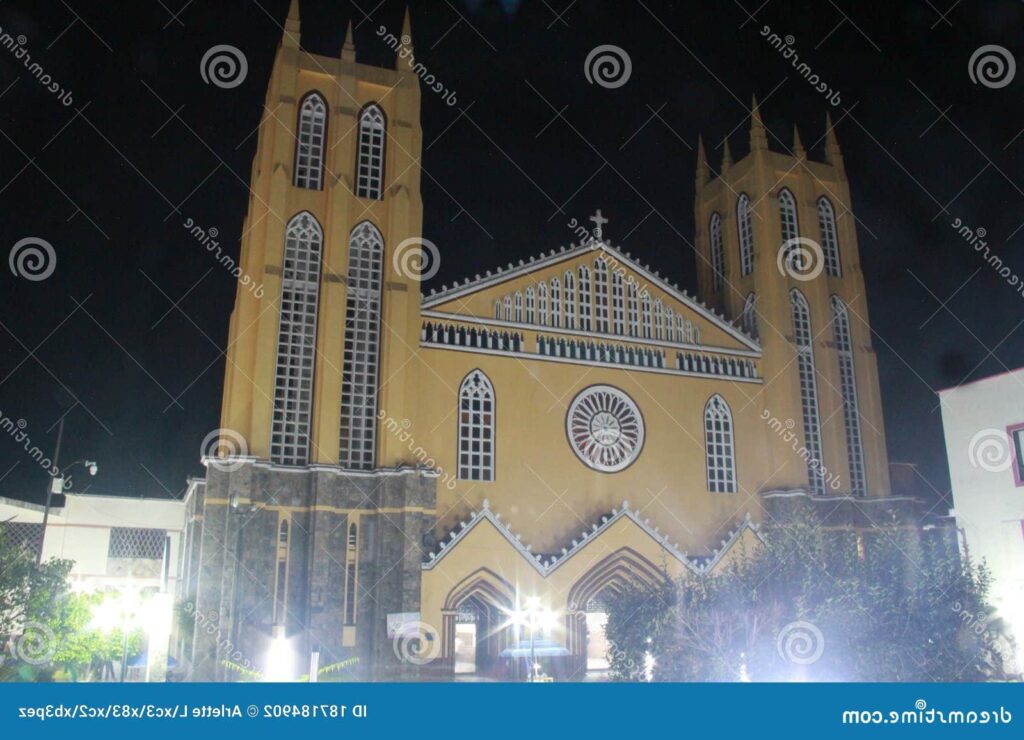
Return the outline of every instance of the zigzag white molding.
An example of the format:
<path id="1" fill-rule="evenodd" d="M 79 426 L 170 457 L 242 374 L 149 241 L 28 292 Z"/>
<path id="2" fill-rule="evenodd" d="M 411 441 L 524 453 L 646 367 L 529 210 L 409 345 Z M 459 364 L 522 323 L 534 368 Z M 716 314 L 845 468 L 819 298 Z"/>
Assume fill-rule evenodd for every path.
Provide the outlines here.
<path id="1" fill-rule="evenodd" d="M 429 560 L 421 565 L 423 570 L 432 570 L 464 538 L 482 521 L 488 520 L 543 578 L 548 576 L 621 518 L 629 518 L 671 555 L 695 574 L 709 573 L 748 528 L 764 543 L 758 526 L 752 522 L 749 514 L 722 540 L 718 549 L 713 551 L 703 564 L 679 549 L 678 543 L 670 542 L 668 535 L 662 533 L 646 519 L 641 519 L 639 510 L 630 510 L 628 500 L 624 501 L 622 507 L 613 509 L 611 515 L 602 516 L 601 521 L 582 531 L 569 547 L 562 547 L 560 555 L 551 557 L 545 563 L 542 555 L 532 553 L 532 546 L 522 544 L 521 535 L 513 532 L 511 526 L 502 520 L 500 514 L 491 510 L 489 501 L 485 499 L 480 512 L 472 511 L 469 521 L 463 521 L 441 540 L 437 551 L 429 554 Z"/>

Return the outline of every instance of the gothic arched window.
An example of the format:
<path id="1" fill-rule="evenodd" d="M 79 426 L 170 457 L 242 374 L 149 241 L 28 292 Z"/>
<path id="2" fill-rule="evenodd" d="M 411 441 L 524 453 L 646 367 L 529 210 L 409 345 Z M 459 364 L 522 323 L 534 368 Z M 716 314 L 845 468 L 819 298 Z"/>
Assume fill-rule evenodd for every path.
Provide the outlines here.
<path id="1" fill-rule="evenodd" d="M 778 197 L 780 217 L 782 240 L 784 244 L 799 237 L 796 202 L 794 197 L 788 189 L 782 189 L 779 193 Z"/>
<path id="2" fill-rule="evenodd" d="M 664 309 L 665 319 L 665 339 L 668 341 L 677 341 L 674 333 L 675 325 L 675 314 L 674 310 L 666 305 Z"/>
<path id="3" fill-rule="evenodd" d="M 513 316 L 512 310 L 512 300 L 510 296 L 505 296 L 503 299 L 503 319 L 506 321 L 511 321 Z"/>
<path id="4" fill-rule="evenodd" d="M 704 416 L 706 465 L 708 490 L 712 492 L 735 492 L 736 486 L 735 458 L 731 411 L 722 397 L 716 394 L 710 398 L 705 407 Z"/>
<path id="5" fill-rule="evenodd" d="M 628 284 L 628 310 L 629 334 L 634 337 L 640 336 L 640 327 L 637 283 L 631 279 Z"/>
<path id="6" fill-rule="evenodd" d="M 492 384 L 484 373 L 479 370 L 473 370 L 462 382 L 459 393 L 458 446 L 458 478 L 465 480 L 494 481 L 495 396 Z"/>
<path id="7" fill-rule="evenodd" d="M 664 313 L 661 299 L 656 299 L 654 306 L 655 336 L 654 338 L 658 340 L 664 340 Z"/>
<path id="8" fill-rule="evenodd" d="M 584 331 L 591 331 L 592 326 L 591 291 L 590 272 L 588 266 L 582 265 L 579 268 L 579 292 L 580 314 L 580 329 Z"/>
<path id="9" fill-rule="evenodd" d="M 371 469 L 374 464 L 376 433 L 381 304 L 382 256 L 384 245 L 382 237 L 376 226 L 364 220 L 351 231 L 349 244 L 345 330 L 342 375 L 342 396 L 339 461 L 342 467 L 353 469 Z"/>
<path id="10" fill-rule="evenodd" d="M 576 324 L 576 303 L 575 280 L 573 273 L 568 270 L 564 275 L 565 305 L 565 322 L 566 328 L 574 329 Z"/>
<path id="11" fill-rule="evenodd" d="M 296 157 L 294 177 L 294 184 L 299 187 L 317 190 L 322 189 L 326 131 L 328 116 L 327 104 L 319 93 L 314 92 L 307 95 L 302 101 L 298 116 Z"/>
<path id="12" fill-rule="evenodd" d="M 561 326 L 561 296 L 560 281 L 558 277 L 551 278 L 551 325 L 556 328 Z"/>
<path id="13" fill-rule="evenodd" d="M 724 249 L 722 239 L 721 215 L 716 212 L 711 215 L 709 227 L 711 259 L 711 263 L 713 278 L 713 286 L 714 290 L 721 290 L 724 284 Z"/>
<path id="14" fill-rule="evenodd" d="M 643 339 L 653 339 L 653 330 L 652 311 L 650 294 L 645 291 L 642 297 L 642 309 Z"/>
<path id="15" fill-rule="evenodd" d="M 527 288 L 526 293 L 526 323 L 531 324 L 535 324 L 535 294 L 533 286 Z"/>
<path id="16" fill-rule="evenodd" d="M 595 260 L 594 271 L 594 297 L 596 324 L 596 331 L 602 333 L 608 333 L 609 323 L 608 266 L 603 256 Z"/>
<path id="17" fill-rule="evenodd" d="M 538 304 L 538 323 L 545 326 L 548 325 L 549 314 L 548 313 L 548 301 L 547 284 L 542 282 L 537 286 Z"/>
<path id="18" fill-rule="evenodd" d="M 615 270 L 612 276 L 612 305 L 613 333 L 620 335 L 625 334 L 624 323 L 624 292 L 623 279 L 621 271 Z"/>
<path id="19" fill-rule="evenodd" d="M 798 371 L 804 431 L 804 446 L 807 452 L 807 466 L 811 492 L 820 495 L 824 492 L 822 469 L 823 466 L 815 370 L 810 313 L 808 304 L 802 293 L 794 289 L 791 293 L 791 309 L 798 364 Z"/>
<path id="20" fill-rule="evenodd" d="M 823 196 L 818 200 L 817 207 L 819 226 L 824 256 L 824 263 L 827 275 L 831 277 L 841 277 L 841 266 L 834 209 L 828 199 Z"/>
<path id="21" fill-rule="evenodd" d="M 320 225 L 310 213 L 302 212 L 290 220 L 285 231 L 284 263 L 281 275 L 282 282 L 271 439 L 271 460 L 276 463 L 290 465 L 305 465 L 309 459 L 318 303 L 323 235 Z"/>
<path id="22" fill-rule="evenodd" d="M 865 495 L 865 464 L 861 436 L 859 409 L 851 333 L 848 311 L 844 302 L 838 296 L 832 295 L 831 300 L 833 319 L 833 335 L 838 355 L 840 386 L 843 401 L 844 423 L 846 433 L 851 493 L 858 496 Z"/>
<path id="23" fill-rule="evenodd" d="M 745 300 L 742 312 L 742 325 L 745 332 L 751 336 L 758 337 L 758 326 L 756 308 L 756 296 L 753 292 L 748 294 Z"/>
<path id="24" fill-rule="evenodd" d="M 744 193 L 739 196 L 737 203 L 737 222 L 739 238 L 739 248 L 741 276 L 751 275 L 753 259 L 753 237 L 750 207 L 750 198 Z"/>
<path id="25" fill-rule="evenodd" d="M 383 191 L 386 121 L 383 112 L 377 104 L 369 104 L 361 112 L 359 121 L 356 178 L 356 197 L 378 200 L 382 199 Z"/>
<path id="26" fill-rule="evenodd" d="M 523 319 L 523 296 L 521 292 L 516 292 L 514 299 L 514 319 L 517 323 L 521 323 Z"/>

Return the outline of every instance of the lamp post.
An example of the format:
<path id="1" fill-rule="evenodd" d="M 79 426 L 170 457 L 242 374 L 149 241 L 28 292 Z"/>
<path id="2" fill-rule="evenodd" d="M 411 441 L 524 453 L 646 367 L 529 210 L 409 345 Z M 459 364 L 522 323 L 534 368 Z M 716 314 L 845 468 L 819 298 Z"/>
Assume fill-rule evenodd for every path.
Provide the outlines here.
<path id="1" fill-rule="evenodd" d="M 62 416 L 59 421 L 58 432 L 52 464 L 51 478 L 47 488 L 42 526 L 42 536 L 37 556 L 37 565 L 41 564 L 53 494 L 62 494 L 71 487 L 71 479 L 66 476 L 66 472 L 80 463 L 91 476 L 95 476 L 98 471 L 98 466 L 95 461 L 87 460 L 78 460 L 68 465 L 62 470 L 58 468 L 58 463 L 64 427 L 64 420 Z"/>
<path id="2" fill-rule="evenodd" d="M 530 664 L 527 681 L 534 682 L 539 678 L 539 665 L 536 659 L 536 649 L 535 640 L 537 630 L 550 627 L 555 622 L 555 615 L 551 610 L 542 608 L 539 597 L 528 597 L 525 603 L 525 608 L 515 613 L 515 621 L 529 629 L 530 653 Z"/>

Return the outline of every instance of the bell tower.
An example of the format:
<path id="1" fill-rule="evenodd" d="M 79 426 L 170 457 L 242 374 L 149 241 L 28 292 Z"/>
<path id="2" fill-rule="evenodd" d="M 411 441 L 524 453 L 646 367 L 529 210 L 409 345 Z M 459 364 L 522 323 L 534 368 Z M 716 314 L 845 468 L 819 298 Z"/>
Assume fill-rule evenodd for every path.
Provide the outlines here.
<path id="1" fill-rule="evenodd" d="M 698 147 L 695 208 L 698 285 L 701 298 L 757 339 L 763 348 L 764 384 L 759 392 L 770 470 L 777 471 L 764 489 L 804 489 L 820 495 L 886 496 L 890 489 L 881 400 L 853 210 L 843 159 L 830 117 L 826 115 L 824 162 L 810 160 L 795 127 L 790 152 L 780 153 L 769 148 L 768 135 L 756 99 L 752 103 L 748 154 L 734 162 L 726 140 L 719 175 L 713 176 L 702 145 Z"/>

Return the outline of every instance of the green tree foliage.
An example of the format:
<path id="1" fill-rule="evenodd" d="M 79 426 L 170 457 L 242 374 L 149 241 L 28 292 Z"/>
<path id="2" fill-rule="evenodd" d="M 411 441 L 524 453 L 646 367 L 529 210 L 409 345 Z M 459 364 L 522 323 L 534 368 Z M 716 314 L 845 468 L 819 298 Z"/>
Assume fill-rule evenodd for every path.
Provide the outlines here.
<path id="1" fill-rule="evenodd" d="M 1000 650 L 1010 644 L 986 599 L 990 582 L 986 567 L 973 565 L 945 546 L 921 544 L 916 533 L 894 527 L 875 530 L 859 543 L 855 532 L 823 528 L 809 516 L 767 533 L 767 545 L 745 554 L 716 576 L 695 576 L 653 587 L 631 585 L 606 596 L 612 674 L 620 680 L 643 680 L 645 661 L 654 658 L 653 679 L 671 681 L 804 680 L 875 681 L 975 681 L 1006 678 Z"/>

